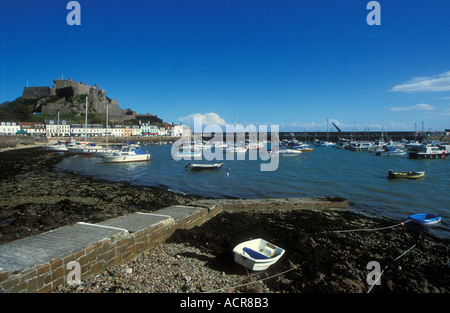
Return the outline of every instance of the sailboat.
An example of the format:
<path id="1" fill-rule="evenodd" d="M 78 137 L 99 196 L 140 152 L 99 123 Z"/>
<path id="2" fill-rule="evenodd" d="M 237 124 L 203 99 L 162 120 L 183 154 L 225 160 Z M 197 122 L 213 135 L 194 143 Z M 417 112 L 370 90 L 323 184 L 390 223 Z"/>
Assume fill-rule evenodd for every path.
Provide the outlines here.
<path id="1" fill-rule="evenodd" d="M 329 134 L 328 127 L 329 123 L 328 122 L 328 117 L 327 119 L 327 140 L 314 140 L 314 144 L 319 147 L 331 147 L 335 145 L 335 143 L 329 141 Z"/>
<path id="2" fill-rule="evenodd" d="M 44 149 L 48 151 L 61 152 L 67 152 L 68 150 L 68 149 L 65 143 L 60 142 L 59 138 L 60 132 L 60 112 L 58 109 L 57 114 L 57 141 L 55 144 L 44 146 Z"/>
<path id="3" fill-rule="evenodd" d="M 84 143 L 80 143 L 68 148 L 68 152 L 75 154 L 89 155 L 92 156 L 94 152 L 95 153 L 105 150 L 105 148 L 100 146 L 98 146 L 94 143 L 88 143 L 87 138 L 87 126 L 88 96 L 86 96 L 85 113 L 85 139 Z"/>

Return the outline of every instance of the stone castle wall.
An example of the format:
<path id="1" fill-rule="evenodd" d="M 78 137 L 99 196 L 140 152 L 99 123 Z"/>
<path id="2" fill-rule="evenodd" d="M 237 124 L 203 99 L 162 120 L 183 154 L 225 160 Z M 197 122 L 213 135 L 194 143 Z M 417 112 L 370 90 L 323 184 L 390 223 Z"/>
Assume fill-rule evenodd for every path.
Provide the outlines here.
<path id="1" fill-rule="evenodd" d="M 50 96 L 51 95 L 51 91 L 49 87 L 24 87 L 22 97 L 25 99 L 34 99 L 36 100 L 41 98 Z"/>

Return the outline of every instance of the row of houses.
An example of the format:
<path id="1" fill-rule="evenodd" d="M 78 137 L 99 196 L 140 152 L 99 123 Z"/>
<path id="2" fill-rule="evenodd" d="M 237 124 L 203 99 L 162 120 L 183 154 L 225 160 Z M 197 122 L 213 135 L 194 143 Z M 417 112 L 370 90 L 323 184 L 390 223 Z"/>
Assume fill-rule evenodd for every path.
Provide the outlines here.
<path id="1" fill-rule="evenodd" d="M 83 137 L 86 135 L 89 137 L 102 137 L 107 135 L 111 137 L 144 136 L 167 136 L 180 137 L 188 133 L 188 127 L 184 125 L 172 125 L 168 124 L 163 127 L 159 127 L 148 123 L 143 123 L 138 126 L 109 125 L 97 124 L 73 124 L 64 120 L 60 121 L 53 120 L 49 120 L 44 123 L 34 122 L 0 122 L 0 135 L 30 135 L 49 138 L 54 137 Z"/>

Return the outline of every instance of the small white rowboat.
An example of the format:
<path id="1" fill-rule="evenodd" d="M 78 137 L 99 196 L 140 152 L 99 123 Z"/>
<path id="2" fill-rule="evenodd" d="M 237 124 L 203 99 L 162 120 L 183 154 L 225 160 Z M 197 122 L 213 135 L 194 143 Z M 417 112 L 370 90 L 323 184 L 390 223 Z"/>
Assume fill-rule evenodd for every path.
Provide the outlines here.
<path id="1" fill-rule="evenodd" d="M 254 271 L 261 271 L 265 270 L 270 266 L 277 262 L 281 257 L 284 254 L 285 250 L 266 241 L 260 238 L 252 240 L 246 241 L 239 244 L 233 249 L 235 262 L 244 266 Z"/>

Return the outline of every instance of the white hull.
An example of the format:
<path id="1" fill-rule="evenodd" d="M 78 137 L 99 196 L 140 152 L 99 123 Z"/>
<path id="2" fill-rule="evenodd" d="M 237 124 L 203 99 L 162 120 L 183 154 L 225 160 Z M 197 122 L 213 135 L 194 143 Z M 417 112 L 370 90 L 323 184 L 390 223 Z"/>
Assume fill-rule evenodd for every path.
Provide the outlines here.
<path id="1" fill-rule="evenodd" d="M 66 145 L 54 144 L 56 145 L 52 145 L 44 146 L 44 149 L 47 151 L 62 152 L 66 152 L 68 151 L 68 147 L 67 149 Z"/>
<path id="2" fill-rule="evenodd" d="M 278 154 L 279 156 L 294 157 L 298 156 L 302 154 L 302 152 L 301 150 L 287 149 L 282 149 L 284 150 L 279 150 L 275 152 L 274 153 L 274 154 Z"/>
<path id="3" fill-rule="evenodd" d="M 144 152 L 135 145 L 128 145 L 122 147 L 120 151 L 111 151 L 112 153 L 106 155 L 102 155 L 103 161 L 109 163 L 118 163 L 139 162 L 146 161 L 150 160 L 150 156 L 151 156 L 148 152 Z"/>
<path id="4" fill-rule="evenodd" d="M 202 157 L 202 153 L 201 151 L 197 152 L 198 151 L 195 151 L 191 152 L 178 152 L 174 154 L 172 154 L 172 157 L 176 159 L 190 160 L 193 158 L 200 158 Z"/>
<path id="5" fill-rule="evenodd" d="M 109 163 L 122 163 L 133 162 L 148 161 L 150 158 L 150 154 L 143 154 L 141 155 L 117 155 L 101 156 L 103 157 L 103 161 Z"/>
<path id="6" fill-rule="evenodd" d="M 382 152 L 376 152 L 376 155 L 385 156 L 403 156 L 407 154 L 407 152 L 405 151 L 386 151 Z"/>
<path id="7" fill-rule="evenodd" d="M 85 154 L 94 155 L 95 153 L 99 153 L 103 151 L 105 151 L 105 149 L 101 147 L 89 147 L 81 148 L 75 147 L 77 148 L 69 148 L 68 151 L 74 154 Z"/>
<path id="8" fill-rule="evenodd" d="M 231 147 L 233 148 L 228 148 L 224 151 L 227 153 L 247 153 L 245 152 L 249 149 L 246 147 L 234 147 L 236 148 Z"/>
<path id="9" fill-rule="evenodd" d="M 281 258 L 285 251 L 285 250 L 270 243 L 260 238 L 252 240 L 250 240 L 239 244 L 233 249 L 235 262 L 248 268 L 254 271 L 261 271 L 265 270 L 269 267 L 275 263 Z"/>

